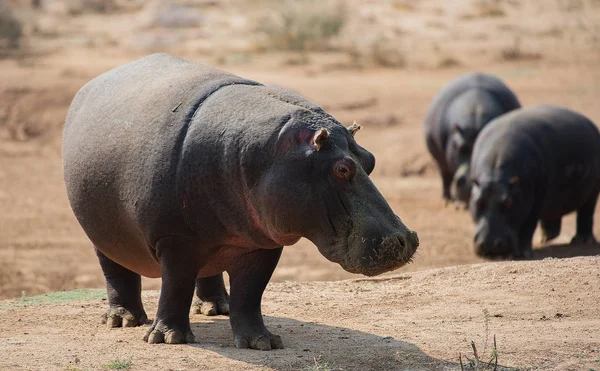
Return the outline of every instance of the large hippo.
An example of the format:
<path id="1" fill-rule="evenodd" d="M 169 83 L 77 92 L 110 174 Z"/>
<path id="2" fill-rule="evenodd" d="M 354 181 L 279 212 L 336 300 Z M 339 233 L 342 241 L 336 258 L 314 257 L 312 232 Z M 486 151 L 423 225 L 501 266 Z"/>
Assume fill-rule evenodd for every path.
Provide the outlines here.
<path id="1" fill-rule="evenodd" d="M 471 187 L 469 180 L 469 164 L 474 143 L 480 131 L 493 119 L 507 112 L 522 107 L 514 93 L 498 78 L 489 74 L 477 73 L 470 73 L 461 76 L 447 84 L 432 101 L 425 118 L 425 135 L 428 148 L 437 164 L 442 179 L 443 193 L 443 198 L 447 201 L 451 200 L 468 204 Z"/>
<path id="2" fill-rule="evenodd" d="M 600 189 L 600 134 L 595 125 L 584 116 L 566 109 L 548 105 L 540 105 L 514 111 L 492 121 L 481 133 L 476 142 L 471 162 L 473 189 L 470 201 L 470 208 L 476 227 L 474 242 L 477 254 L 489 257 L 503 257 L 528 258 L 532 251 L 532 239 L 538 220 L 542 222 L 543 242 L 553 239 L 560 234 L 562 216 L 573 211 L 577 211 L 577 229 L 571 243 L 596 243 L 592 231 L 594 210 Z"/>
<path id="3" fill-rule="evenodd" d="M 374 156 L 357 144 L 353 136 L 359 126 L 345 127 L 310 101 L 282 88 L 265 85 L 164 54 L 154 54 L 110 71 L 89 82 L 75 96 L 67 116 L 63 143 L 64 173 L 69 201 L 79 222 L 94 246 L 106 279 L 109 304 L 105 319 L 111 327 L 142 325 L 147 319 L 140 297 L 140 275 L 163 278 L 156 318 L 144 339 L 150 343 L 182 343 L 195 341 L 189 322 L 189 311 L 195 288 L 200 299 L 213 303 L 213 309 L 229 313 L 236 347 L 267 350 L 284 347 L 280 338 L 265 329 L 261 313 L 261 297 L 282 252 L 282 246 L 291 245 L 304 236 L 313 242 L 324 256 L 351 272 L 373 276 L 408 264 L 418 245 L 417 234 L 404 226 L 368 177 L 375 165 Z M 231 292 L 228 299 L 221 274 L 226 271 L 230 277 Z"/>

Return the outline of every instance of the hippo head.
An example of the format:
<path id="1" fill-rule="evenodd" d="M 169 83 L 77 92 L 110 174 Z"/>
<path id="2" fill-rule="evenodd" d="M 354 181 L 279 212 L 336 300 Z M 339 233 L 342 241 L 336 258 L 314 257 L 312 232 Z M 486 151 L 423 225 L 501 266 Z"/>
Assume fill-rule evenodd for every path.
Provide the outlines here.
<path id="1" fill-rule="evenodd" d="M 489 122 L 506 112 L 502 104 L 489 92 L 479 89 L 470 89 L 455 99 L 448 109 L 446 118 L 451 125 L 451 129 L 446 148 L 446 158 L 450 168 L 455 172 L 451 185 L 450 191 L 452 199 L 468 204 L 471 190 L 470 173 L 469 166 L 473 148 L 478 135 Z"/>
<path id="2" fill-rule="evenodd" d="M 481 181 L 473 180 L 473 185 L 469 207 L 476 226 L 474 241 L 476 252 L 479 256 L 490 258 L 520 258 L 529 252 L 522 250 L 522 246 L 519 245 L 518 232 L 530 207 L 521 190 L 518 177 L 514 176 L 504 181 Z"/>
<path id="3" fill-rule="evenodd" d="M 475 140 L 479 131 L 471 127 L 463 127 L 457 123 L 452 126 L 452 131 L 447 148 L 447 153 L 446 157 L 451 168 L 456 169 L 451 185 L 450 191 L 452 199 L 466 203 L 468 203 L 471 191 L 471 184 L 469 180 L 470 174 L 470 161 Z"/>
<path id="4" fill-rule="evenodd" d="M 396 269 L 408 263 L 419 245 L 417 234 L 406 227 L 394 212 L 369 178 L 375 164 L 375 157 L 356 143 L 354 135 L 361 127 L 355 124 L 346 128 L 331 118 L 319 116 L 318 120 L 290 120 L 280 131 L 276 139 L 274 161 L 263 174 L 254 197 L 257 213 L 264 230 L 275 241 L 283 245 L 292 244 L 303 236 L 312 241 L 326 258 L 341 265 L 347 271 L 372 276 Z"/>

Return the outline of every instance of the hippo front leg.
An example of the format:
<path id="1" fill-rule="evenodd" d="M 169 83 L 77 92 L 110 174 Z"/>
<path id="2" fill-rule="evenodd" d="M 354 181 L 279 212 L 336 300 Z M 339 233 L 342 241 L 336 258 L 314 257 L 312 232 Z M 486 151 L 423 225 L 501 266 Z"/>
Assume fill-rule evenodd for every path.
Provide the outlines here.
<path id="1" fill-rule="evenodd" d="M 240 348 L 249 348 L 262 350 L 283 349 L 284 347 L 280 337 L 271 333 L 265 328 L 261 311 L 261 305 L 262 295 L 277 264 L 283 248 L 256 250 L 238 258 L 234 264 L 228 271 L 230 278 L 231 291 L 230 304 L 230 320 L 233 332 L 235 347 Z"/>
<path id="2" fill-rule="evenodd" d="M 223 278 L 223 274 L 219 274 L 211 277 L 198 278 L 196 281 L 196 298 L 192 306 L 192 314 L 203 314 L 207 316 L 224 315 L 229 315 L 229 296 L 226 290 Z"/>
<path id="3" fill-rule="evenodd" d="M 519 230 L 518 239 L 518 251 L 513 251 L 513 258 L 518 259 L 529 259 L 533 256 L 532 241 L 533 237 L 538 221 L 538 216 L 529 216 Z"/>
<path id="4" fill-rule="evenodd" d="M 156 244 L 156 249 L 162 270 L 162 282 L 158 310 L 153 324 L 144 337 L 148 343 L 167 343 L 171 344 L 192 343 L 196 340 L 190 328 L 189 311 L 194 291 L 195 280 L 201 267 L 197 258 L 197 247 L 184 239 L 176 236 L 167 236 L 159 239 Z"/>

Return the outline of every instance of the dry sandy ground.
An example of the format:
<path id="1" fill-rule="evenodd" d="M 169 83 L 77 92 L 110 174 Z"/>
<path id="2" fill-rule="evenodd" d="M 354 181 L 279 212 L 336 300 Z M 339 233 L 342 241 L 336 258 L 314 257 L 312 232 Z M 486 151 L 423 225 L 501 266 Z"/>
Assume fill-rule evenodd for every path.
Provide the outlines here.
<path id="1" fill-rule="evenodd" d="M 116 361 L 129 362 L 132 370 L 460 370 L 459 352 L 473 359 L 470 341 L 474 341 L 481 358 L 489 362 L 494 334 L 497 341 L 498 363 L 511 369 L 532 370 L 591 370 L 600 368 L 600 291 L 597 287 L 600 277 L 600 256 L 523 262 L 504 262 L 442 268 L 381 278 L 307 283 L 286 282 L 270 284 L 263 299 L 263 312 L 267 327 L 282 336 L 287 349 L 268 352 L 234 349 L 227 317 L 191 316 L 192 329 L 199 343 L 186 345 L 150 345 L 141 341 L 145 328 L 109 329 L 99 323 L 99 317 L 107 305 L 105 299 L 77 299 L 76 294 L 70 301 L 51 304 L 43 303 L 57 299 L 56 294 L 46 297 L 0 302 L 0 355 L 0 369 L 21 370 L 93 370 L 105 368 Z M 157 291 L 145 291 L 143 298 L 148 313 L 154 313 L 158 296 Z M 465 369 L 469 369 L 467 360 L 463 358 Z M 95 291 L 87 296 L 98 296 Z"/>
<path id="2" fill-rule="evenodd" d="M 43 299 L 0 304 L 0 369 L 95 369 L 117 358 L 132 360 L 132 369 L 321 369 L 459 369 L 458 352 L 471 355 L 469 340 L 474 340 L 485 358 L 490 354 L 492 334 L 497 334 L 500 364 L 521 368 L 571 370 L 599 369 L 599 246 L 570 246 L 566 244 L 574 234 L 574 215 L 566 217 L 561 235 L 548 246 L 535 246 L 535 261 L 518 263 L 486 263 L 474 255 L 472 245 L 473 225 L 467 212 L 442 205 L 439 180 L 422 138 L 422 121 L 430 100 L 447 81 L 475 69 L 498 75 L 517 93 L 523 104 L 552 103 L 579 111 L 600 125 L 600 14 L 597 1 L 482 1 L 478 3 L 500 4 L 506 13 L 500 17 L 478 16 L 470 1 L 369 1 L 353 22 L 369 25 L 359 34 L 370 35 L 374 26 L 400 27 L 400 46 L 408 61 L 405 69 L 353 68 L 337 53 L 311 54 L 307 64 L 289 65 L 297 56 L 270 53 L 241 58 L 237 50 L 219 67 L 264 83 L 275 83 L 295 90 L 321 105 L 346 125 L 356 120 L 365 128 L 357 134 L 357 140 L 378 158 L 373 180 L 405 223 L 419 233 L 421 244 L 413 263 L 389 274 L 403 274 L 384 280 L 295 283 L 359 278 L 323 258 L 306 239 L 285 250 L 265 297 L 266 325 L 283 336 L 288 349 L 269 353 L 233 350 L 226 318 L 191 317 L 199 344 L 187 346 L 148 346 L 139 340 L 144 329 L 107 330 L 96 322 L 106 303 L 98 299 L 56 304 L 22 305 Z M 130 14 L 85 15 L 72 19 L 49 13 L 40 19 L 38 34 L 30 41 L 34 52 L 21 58 L 0 60 L 0 299 L 78 288 L 102 289 L 105 283 L 93 250 L 68 207 L 62 178 L 60 132 L 71 97 L 85 82 L 102 72 L 148 53 L 128 48 L 142 36 L 161 35 L 164 29 L 131 30 Z M 222 33 L 182 42 L 177 54 L 202 63 L 224 62 L 218 44 L 244 33 Z M 503 48 L 513 46 L 516 35 L 522 36 L 522 56 L 510 61 L 497 58 Z M 144 292 L 149 315 L 155 313 L 156 292 Z M 144 289 L 160 289 L 160 280 L 144 279 Z M 460 64 L 442 68 L 437 65 L 446 58 L 457 59 Z M 600 238 L 600 223 L 596 222 L 595 235 Z M 483 353 L 486 333 L 489 345 Z"/>

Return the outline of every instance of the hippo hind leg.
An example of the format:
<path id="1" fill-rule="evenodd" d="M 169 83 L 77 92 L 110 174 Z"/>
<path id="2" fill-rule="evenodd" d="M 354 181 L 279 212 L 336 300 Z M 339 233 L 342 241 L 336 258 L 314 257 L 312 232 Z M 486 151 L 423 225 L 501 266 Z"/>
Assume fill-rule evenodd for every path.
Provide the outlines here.
<path id="1" fill-rule="evenodd" d="M 102 253 L 96 247 L 96 252 L 102 269 L 106 279 L 107 293 L 109 304 L 109 308 L 106 313 L 102 315 L 102 323 L 107 324 L 108 327 L 134 327 L 146 324 L 148 320 L 141 299 L 141 276 L 129 270 L 111 260 Z"/>
<path id="2" fill-rule="evenodd" d="M 571 244 L 596 244 L 597 242 L 593 234 L 593 225 L 594 213 L 598 197 L 598 193 L 595 193 L 581 208 L 577 210 L 576 230 L 576 234 L 571 241 Z"/>
<path id="3" fill-rule="evenodd" d="M 226 290 L 223 278 L 223 274 L 219 274 L 214 276 L 202 278 L 198 278 L 196 281 L 196 296 L 191 309 L 192 314 L 203 314 L 207 316 L 222 315 L 229 315 L 229 296 Z"/>
<path id="4" fill-rule="evenodd" d="M 550 241 L 559 236 L 561 229 L 561 225 L 562 217 L 557 219 L 551 219 L 541 220 L 542 237 L 541 240 L 542 243 L 546 243 Z"/>
<path id="5" fill-rule="evenodd" d="M 234 343 L 237 348 L 248 348 L 262 350 L 280 349 L 284 348 L 281 338 L 269 332 L 264 325 L 261 309 L 262 295 L 277 264 L 283 248 L 276 249 L 263 249 L 252 251 L 236 261 L 228 270 L 231 284 L 230 319 L 234 337 Z"/>

